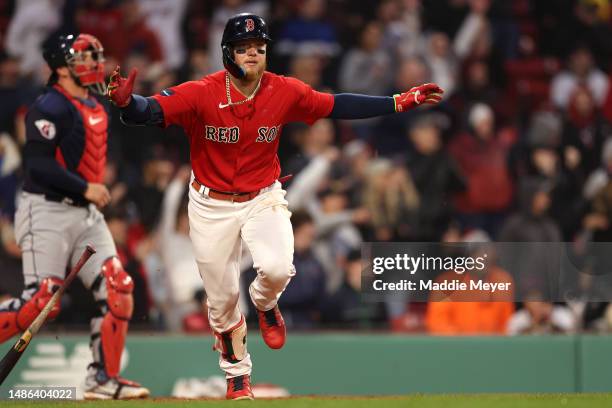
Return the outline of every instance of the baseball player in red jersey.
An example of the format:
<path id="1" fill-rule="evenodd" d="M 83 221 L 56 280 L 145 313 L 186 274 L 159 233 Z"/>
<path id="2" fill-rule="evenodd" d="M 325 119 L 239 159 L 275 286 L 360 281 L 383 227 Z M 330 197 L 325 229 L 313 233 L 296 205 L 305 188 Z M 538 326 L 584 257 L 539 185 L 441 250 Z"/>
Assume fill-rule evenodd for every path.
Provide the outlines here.
<path id="1" fill-rule="evenodd" d="M 287 122 L 304 122 L 311 124 L 320 118 L 357 119 L 405 111 L 423 103 L 439 103 L 443 91 L 436 84 L 426 84 L 392 97 L 375 97 L 363 95 L 319 93 L 297 79 L 281 76 L 265 71 L 267 46 L 271 40 L 264 20 L 259 16 L 244 13 L 228 19 L 222 39 L 223 62 L 226 70 L 164 90 L 160 94 L 146 98 L 132 93 L 136 71 L 132 70 L 128 78 L 122 78 L 117 68 L 109 85 L 109 97 L 121 110 L 122 119 L 126 124 L 181 125 L 190 139 L 193 176 L 190 183 L 189 202 L 190 236 L 193 243 L 198 266 L 208 298 L 209 319 L 216 336 L 215 348 L 220 352 L 220 365 L 227 375 L 227 399 L 253 399 L 250 382 L 252 363 L 247 349 L 245 319 L 238 307 L 239 287 L 239 265 L 242 239 L 251 251 L 257 276 L 250 286 L 249 293 L 258 313 L 260 329 L 265 343 L 275 350 L 285 344 L 285 325 L 277 301 L 295 272 L 293 265 L 293 236 L 285 193 L 279 181 L 280 169 L 277 153 L 281 129 Z"/>

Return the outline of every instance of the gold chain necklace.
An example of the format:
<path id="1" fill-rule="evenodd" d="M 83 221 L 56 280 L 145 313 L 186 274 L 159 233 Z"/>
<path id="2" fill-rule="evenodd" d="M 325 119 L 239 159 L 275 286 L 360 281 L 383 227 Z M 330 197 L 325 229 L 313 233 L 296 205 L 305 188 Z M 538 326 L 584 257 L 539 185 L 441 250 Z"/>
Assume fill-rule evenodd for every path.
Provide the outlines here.
<path id="1" fill-rule="evenodd" d="M 261 76 L 255 89 L 246 99 L 236 102 L 232 102 L 230 92 L 230 81 L 229 74 L 227 71 L 225 75 L 227 104 L 219 103 L 219 108 L 223 109 L 230 106 L 240 105 L 248 102 L 253 99 L 255 95 L 258 91 L 260 87 L 261 81 Z"/>

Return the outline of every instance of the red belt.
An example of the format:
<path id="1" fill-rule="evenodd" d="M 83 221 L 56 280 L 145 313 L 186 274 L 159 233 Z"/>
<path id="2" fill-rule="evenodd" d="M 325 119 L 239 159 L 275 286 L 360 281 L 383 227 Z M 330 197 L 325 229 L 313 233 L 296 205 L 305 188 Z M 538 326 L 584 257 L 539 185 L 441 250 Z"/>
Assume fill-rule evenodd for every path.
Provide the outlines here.
<path id="1" fill-rule="evenodd" d="M 234 202 L 240 203 L 245 202 L 251 200 L 256 197 L 260 194 L 260 190 L 252 192 L 238 193 L 231 193 L 216 191 L 218 190 L 209 189 L 208 194 L 209 197 L 215 199 Z M 191 184 L 191 185 L 196 191 L 200 192 L 203 187 L 198 181 L 194 179 Z"/>

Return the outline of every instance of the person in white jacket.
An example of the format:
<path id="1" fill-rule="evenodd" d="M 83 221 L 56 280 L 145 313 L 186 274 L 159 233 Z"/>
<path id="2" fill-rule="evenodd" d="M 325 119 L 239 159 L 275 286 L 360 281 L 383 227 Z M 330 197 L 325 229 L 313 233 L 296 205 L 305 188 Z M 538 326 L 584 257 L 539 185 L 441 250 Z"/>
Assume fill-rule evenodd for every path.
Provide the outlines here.
<path id="1" fill-rule="evenodd" d="M 183 199 L 191 171 L 190 167 L 182 167 L 166 189 L 162 205 L 162 211 L 159 229 L 160 252 L 164 268 L 168 290 L 168 309 L 166 313 L 170 314 L 167 320 L 168 328 L 173 331 L 177 331 L 181 329 L 182 318 L 187 314 L 195 311 L 197 306 L 194 302 L 194 293 L 203 288 L 202 281 L 199 274 L 191 241 L 189 237 L 189 224 L 187 214 L 187 201 Z"/>

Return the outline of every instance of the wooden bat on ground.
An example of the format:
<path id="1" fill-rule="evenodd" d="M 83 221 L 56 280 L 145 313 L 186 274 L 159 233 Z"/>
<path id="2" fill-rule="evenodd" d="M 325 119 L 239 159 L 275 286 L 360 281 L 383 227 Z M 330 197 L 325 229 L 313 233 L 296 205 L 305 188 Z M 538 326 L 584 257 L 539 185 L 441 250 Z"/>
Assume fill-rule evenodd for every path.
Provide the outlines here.
<path id="1" fill-rule="evenodd" d="M 34 335 L 38 332 L 45 321 L 51 310 L 57 303 L 67 288 L 74 279 L 88 259 L 96 252 L 92 246 L 88 245 L 76 265 L 72 269 L 63 283 L 51 298 L 39 314 L 21 336 L 17 342 L 6 354 L 0 362 L 0 385 L 2 384 L 25 351 Z"/>

